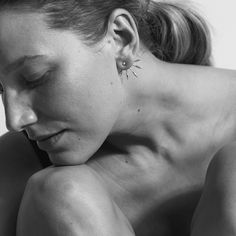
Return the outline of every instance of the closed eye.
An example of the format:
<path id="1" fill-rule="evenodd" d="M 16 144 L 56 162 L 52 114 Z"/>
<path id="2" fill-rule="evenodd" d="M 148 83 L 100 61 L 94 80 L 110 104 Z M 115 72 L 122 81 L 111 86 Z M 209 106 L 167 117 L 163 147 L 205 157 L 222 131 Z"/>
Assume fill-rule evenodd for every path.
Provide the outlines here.
<path id="1" fill-rule="evenodd" d="M 0 95 L 2 95 L 4 91 L 3 88 L 3 87 L 0 83 Z"/>
<path id="2" fill-rule="evenodd" d="M 21 77 L 23 80 L 26 86 L 26 87 L 31 89 L 44 84 L 49 78 L 51 73 L 50 69 L 49 71 L 48 71 L 43 74 L 36 74 L 38 73 L 31 75 L 33 76 L 29 76 L 25 77 L 24 75 L 21 75 Z"/>

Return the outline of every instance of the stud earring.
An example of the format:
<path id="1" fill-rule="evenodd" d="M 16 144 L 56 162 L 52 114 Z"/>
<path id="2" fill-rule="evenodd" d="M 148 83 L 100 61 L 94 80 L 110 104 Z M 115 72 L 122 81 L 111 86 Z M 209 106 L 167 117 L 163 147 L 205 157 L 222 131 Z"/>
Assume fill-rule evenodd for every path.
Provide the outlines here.
<path id="1" fill-rule="evenodd" d="M 122 69 L 125 70 L 127 81 L 129 78 L 129 73 L 127 72 L 131 71 L 132 73 L 135 77 L 135 78 L 139 78 L 138 77 L 137 73 L 132 69 L 132 67 L 138 68 L 136 69 L 142 69 L 141 67 L 135 64 L 136 63 L 141 61 L 142 60 L 138 59 L 134 61 L 134 63 L 131 68 L 130 68 L 128 69 Z M 127 62 L 125 61 L 122 62 L 122 67 L 127 68 Z"/>
<path id="2" fill-rule="evenodd" d="M 125 61 L 123 61 L 122 64 L 123 67 L 126 67 L 127 66 L 127 62 Z"/>

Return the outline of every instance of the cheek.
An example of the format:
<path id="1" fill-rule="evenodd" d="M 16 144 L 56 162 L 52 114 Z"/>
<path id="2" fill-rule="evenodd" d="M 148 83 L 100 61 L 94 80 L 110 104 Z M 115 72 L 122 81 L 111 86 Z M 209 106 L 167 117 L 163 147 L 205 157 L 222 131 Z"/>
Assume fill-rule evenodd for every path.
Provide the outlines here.
<path id="1" fill-rule="evenodd" d="M 48 84 L 38 91 L 36 100 L 37 108 L 45 119 L 65 122 L 69 126 L 77 129 L 81 132 L 108 133 L 115 121 L 118 115 L 120 106 L 122 105 L 123 97 L 122 87 L 115 65 L 108 65 L 102 60 L 91 58 L 90 62 L 79 66 L 74 66 L 72 62 L 60 69 L 54 77 Z"/>
<path id="2" fill-rule="evenodd" d="M 97 127 L 104 126 L 110 122 L 115 118 L 118 109 L 121 96 L 117 95 L 119 88 L 114 88 L 109 82 L 99 81 L 99 78 L 95 79 L 90 77 L 91 78 L 87 78 L 87 83 L 84 82 L 85 79 L 81 79 L 82 82 L 78 83 L 71 81 L 72 82 L 62 83 L 53 84 L 42 89 L 42 91 L 36 93 L 34 101 L 34 105 L 41 115 L 43 119 L 67 122 L 71 125 L 76 125 L 82 129 L 91 129 Z"/>

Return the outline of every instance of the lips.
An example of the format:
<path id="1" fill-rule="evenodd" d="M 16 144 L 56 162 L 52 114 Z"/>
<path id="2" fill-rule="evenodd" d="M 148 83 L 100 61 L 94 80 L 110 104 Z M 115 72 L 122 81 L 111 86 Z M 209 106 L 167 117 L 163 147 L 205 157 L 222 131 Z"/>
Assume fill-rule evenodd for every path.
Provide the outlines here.
<path id="1" fill-rule="evenodd" d="M 57 136 L 59 134 L 54 134 L 49 136 L 38 140 L 37 142 L 44 142 L 51 139 L 52 138 Z"/>
<path id="2" fill-rule="evenodd" d="M 33 140 L 37 141 L 37 145 L 38 145 L 40 149 L 47 151 L 50 151 L 57 148 L 59 146 L 58 144 L 60 140 L 64 134 L 65 130 L 60 131 L 60 132 L 48 135 L 36 136 Z"/>
<path id="3" fill-rule="evenodd" d="M 32 135 L 28 134 L 29 138 L 34 141 L 39 141 L 37 142 L 45 141 L 50 138 L 60 133 L 61 132 L 63 131 L 61 131 L 59 132 L 53 133 L 45 135 Z"/>
<path id="4" fill-rule="evenodd" d="M 35 138 L 32 139 L 39 142 L 45 141 L 50 138 L 56 135 L 57 134 L 53 134 L 49 135 L 39 136 Z"/>

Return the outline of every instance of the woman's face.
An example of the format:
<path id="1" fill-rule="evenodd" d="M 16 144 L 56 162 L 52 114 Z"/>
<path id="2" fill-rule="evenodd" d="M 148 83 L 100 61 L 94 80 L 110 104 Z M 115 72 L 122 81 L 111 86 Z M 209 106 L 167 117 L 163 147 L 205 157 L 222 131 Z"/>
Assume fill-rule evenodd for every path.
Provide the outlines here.
<path id="1" fill-rule="evenodd" d="M 47 151 L 52 162 L 59 165 L 71 165 L 84 163 L 98 149 L 112 129 L 116 121 L 123 102 L 123 89 L 117 70 L 112 44 L 106 39 L 99 46 L 89 47 L 85 46 L 75 33 L 67 31 L 48 29 L 42 15 L 35 13 L 24 13 L 5 11 L 0 14 L 0 81 L 4 91 L 2 96 L 5 110 L 7 125 L 10 130 L 18 131 L 24 129 L 30 138 L 36 140 L 40 148 Z"/>

